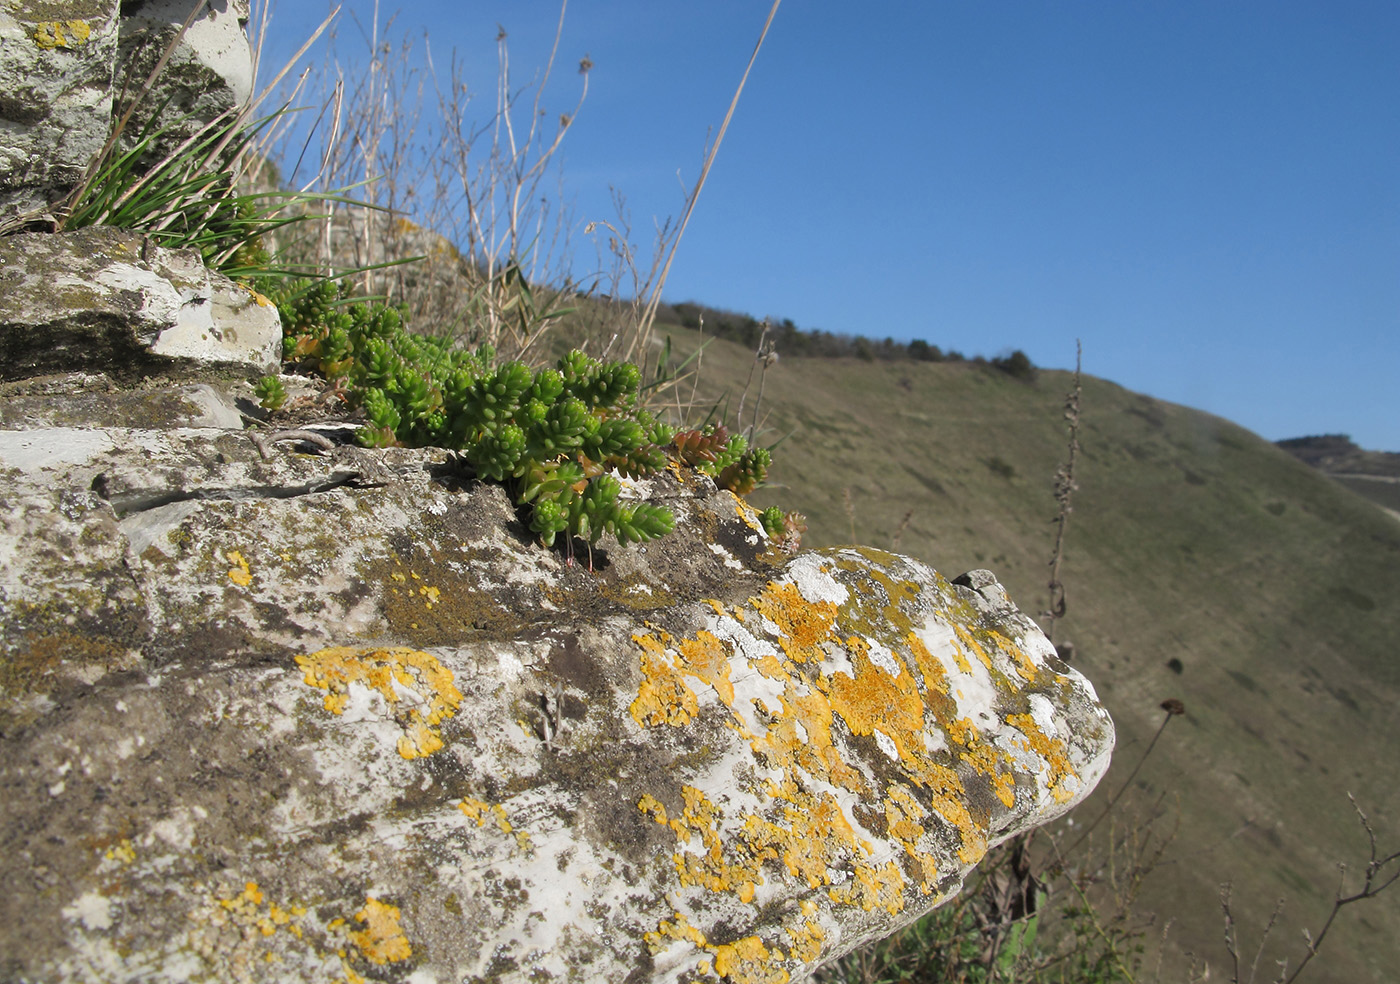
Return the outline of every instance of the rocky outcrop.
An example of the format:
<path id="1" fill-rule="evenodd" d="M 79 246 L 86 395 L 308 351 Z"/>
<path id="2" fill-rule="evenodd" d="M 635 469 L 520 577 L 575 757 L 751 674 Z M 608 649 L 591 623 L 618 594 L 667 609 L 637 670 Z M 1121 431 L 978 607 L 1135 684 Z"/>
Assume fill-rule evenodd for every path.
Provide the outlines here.
<path id="1" fill-rule="evenodd" d="M 991 845 L 1061 814 L 1089 792 L 1108 766 L 1114 727 L 1092 690 L 983 570 L 950 581 L 918 561 L 862 547 L 791 555 L 770 541 L 751 506 L 678 463 L 623 493 L 669 507 L 677 529 L 644 545 L 548 550 L 537 544 L 501 487 L 482 482 L 450 451 L 359 448 L 312 381 L 283 377 L 301 426 L 281 432 L 256 405 L 249 379 L 275 366 L 281 342 L 276 313 L 262 298 L 204 269 L 194 253 L 161 250 L 137 233 L 95 229 L 0 238 L 0 881 L 0 981 L 715 981 L 782 984 L 950 899 Z M 130 20 L 169 21 L 179 4 L 135 3 L 92 8 L 18 2 L 0 14 L 4 58 L 37 45 L 36 92 L 1 97 L 0 200 L 0 227 L 16 209 L 52 203 L 86 160 L 77 132 L 107 134 L 112 74 L 139 70 L 133 49 L 114 54 Z M 184 79 L 190 109 L 213 112 L 206 85 Z"/>
<path id="2" fill-rule="evenodd" d="M 79 183 L 84 169 L 106 142 L 121 108 L 114 106 L 114 94 L 139 92 L 154 66 L 196 4 L 196 0 L 154 0 L 120 4 L 115 0 L 67 0 L 61 3 L 15 0 L 0 6 L 0 227 L 26 217 L 38 221 Z M 187 116 L 190 130 L 227 110 L 247 103 L 252 87 L 251 49 L 243 27 L 248 17 L 247 0 L 211 0 L 178 44 L 157 83 L 133 118 L 131 133 L 138 133 L 156 109 L 166 107 L 159 126 Z"/>
<path id="3" fill-rule="evenodd" d="M 275 370 L 281 355 L 281 326 L 276 308 L 259 295 L 204 267 L 197 251 L 162 249 L 141 234 L 101 226 L 62 234 L 24 234 L 0 238 L 0 380 L 15 380 L 41 373 L 78 368 L 127 377 L 144 372 L 198 371 L 211 368 L 254 375 Z"/>
<path id="4" fill-rule="evenodd" d="M 952 895 L 989 845 L 1060 814 L 1087 793 L 1107 766 L 1114 729 L 1094 693 L 984 571 L 951 581 L 911 559 L 859 547 L 789 556 L 770 546 L 750 506 L 686 470 L 628 487 L 675 510 L 678 531 L 653 543 L 567 557 L 534 544 L 500 487 L 477 482 L 443 450 L 357 449 L 333 426 L 312 440 L 242 428 L 254 412 L 246 382 L 120 387 L 102 377 L 69 375 L 6 385 L 0 404 L 0 739 L 0 978 L 36 981 L 267 980 L 794 980 L 837 953 L 886 934 Z"/>

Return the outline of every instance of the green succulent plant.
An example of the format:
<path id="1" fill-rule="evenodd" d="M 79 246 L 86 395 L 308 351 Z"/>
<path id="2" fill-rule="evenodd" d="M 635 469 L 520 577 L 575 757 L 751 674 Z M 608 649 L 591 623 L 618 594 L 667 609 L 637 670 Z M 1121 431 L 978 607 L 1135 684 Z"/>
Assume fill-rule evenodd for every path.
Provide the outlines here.
<path id="1" fill-rule="evenodd" d="M 594 544 L 607 532 L 624 545 L 663 536 L 674 528 L 674 515 L 662 506 L 622 498 L 622 482 L 610 472 L 634 479 L 664 469 L 671 455 L 715 479 L 720 486 L 745 495 L 764 480 L 771 456 L 720 426 L 678 433 L 640 405 L 641 371 L 632 363 L 599 361 L 579 351 L 569 352 L 552 367 L 532 369 L 518 360 L 499 362 L 489 345 L 470 351 L 452 349 L 445 341 L 408 332 L 406 310 L 350 297 L 345 287 L 327 280 L 260 283 L 279 310 L 284 326 L 284 359 L 295 368 L 324 376 L 365 420 L 356 437 L 365 447 L 434 446 L 456 450 L 480 478 L 505 484 L 543 544 L 552 546 L 561 534 Z M 266 377 L 256 389 L 265 406 L 274 410 L 286 398 L 276 377 Z"/>

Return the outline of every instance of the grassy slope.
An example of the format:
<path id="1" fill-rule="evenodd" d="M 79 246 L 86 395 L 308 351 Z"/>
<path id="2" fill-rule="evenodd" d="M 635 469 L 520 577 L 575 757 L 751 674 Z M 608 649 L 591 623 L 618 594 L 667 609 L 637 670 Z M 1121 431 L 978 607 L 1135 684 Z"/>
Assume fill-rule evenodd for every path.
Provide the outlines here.
<path id="1" fill-rule="evenodd" d="M 1136 782 L 1147 799 L 1163 793 L 1180 804 L 1180 828 L 1170 859 L 1147 890 L 1148 905 L 1174 919 L 1173 938 L 1223 970 L 1218 883 L 1233 880 L 1239 929 L 1249 957 L 1277 896 L 1290 899 L 1260 972 L 1268 976 L 1272 957 L 1302 953 L 1299 926 L 1319 927 L 1328 910 L 1340 859 L 1361 870 L 1367 843 L 1345 796 L 1352 791 L 1378 826 L 1384 847 L 1400 841 L 1400 797 L 1394 764 L 1400 744 L 1400 667 L 1394 630 L 1400 625 L 1400 522 L 1248 431 L 1211 415 L 1137 395 L 1102 380 L 1085 378 L 1081 469 L 1063 569 L 1070 609 L 1056 636 L 1077 644 L 1076 664 L 1094 681 L 1119 726 L 1119 752 L 1102 789 L 1117 789 L 1162 718 L 1161 699 L 1181 697 L 1189 714 L 1171 726 Z M 776 488 L 755 494 L 757 504 L 779 503 L 809 516 L 809 547 L 851 540 L 843 490 L 851 492 L 857 541 L 887 548 L 904 515 L 913 512 L 898 548 L 953 575 L 977 566 L 992 569 L 1029 613 L 1043 606 L 1054 511 L 1050 482 L 1066 451 L 1062 406 L 1070 375 L 1046 371 L 1031 385 L 974 365 L 786 359 L 768 374 L 763 395 L 764 444 L 793 431 L 777 452 Z M 1305 981 L 1390 981 L 1400 960 L 1400 895 L 1347 909 Z M 742 387 L 752 355 L 718 341 L 704 353 L 701 394 Z M 672 328 L 678 352 L 694 345 L 694 334 Z M 1166 664 L 1175 657 L 1185 666 L 1178 676 Z"/>

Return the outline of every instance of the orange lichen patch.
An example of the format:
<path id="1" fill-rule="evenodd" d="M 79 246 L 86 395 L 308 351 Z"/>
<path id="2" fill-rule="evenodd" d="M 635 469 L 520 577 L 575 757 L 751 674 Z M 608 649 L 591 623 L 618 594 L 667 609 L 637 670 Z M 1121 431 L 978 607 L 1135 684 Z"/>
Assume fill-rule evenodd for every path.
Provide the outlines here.
<path id="1" fill-rule="evenodd" d="M 898 914 L 904 907 L 903 891 L 905 883 L 902 873 L 892 860 L 878 869 L 863 865 L 856 867 L 850 880 L 829 890 L 828 895 L 836 903 L 857 906 L 866 912 L 881 908 L 892 914 Z"/>
<path id="2" fill-rule="evenodd" d="M 818 684 L 827 692 L 832 705 L 854 735 L 871 735 L 876 728 L 894 741 L 900 752 L 901 760 L 909 759 L 922 749 L 925 706 L 924 699 L 912 674 L 908 672 L 897 655 L 891 656 L 901 668 L 901 673 L 893 677 L 884 669 L 875 665 L 859 640 L 852 638 L 854 677 L 841 673 L 819 678 Z"/>
<path id="3" fill-rule="evenodd" d="M 937 885 L 937 864 L 935 859 L 919 848 L 918 842 L 927 829 L 919 822 L 928 813 L 908 788 L 900 784 L 893 784 L 888 791 L 885 803 L 885 813 L 889 835 L 900 843 L 909 855 L 920 867 L 922 874 L 919 887 L 922 894 L 929 894 Z"/>
<path id="4" fill-rule="evenodd" d="M 920 637 L 912 630 L 903 637 L 923 678 L 925 693 L 925 699 L 940 717 L 945 714 L 951 715 L 956 705 L 948 698 L 949 686 L 947 672 L 941 661 L 934 657 Z M 958 654 L 964 664 L 958 668 L 964 672 L 970 672 L 970 665 Z M 939 696 L 946 699 L 940 701 Z"/>
<path id="5" fill-rule="evenodd" d="M 227 572 L 229 580 L 242 587 L 246 587 L 252 582 L 252 577 L 249 564 L 239 551 L 230 551 L 225 554 L 226 561 L 235 566 Z"/>
<path id="6" fill-rule="evenodd" d="M 354 917 L 357 921 L 365 924 L 365 928 L 348 934 L 351 941 L 372 964 L 380 965 L 407 960 L 412 956 L 412 949 L 399 924 L 400 910 L 396 907 L 367 896 L 365 905 Z"/>
<path id="7" fill-rule="evenodd" d="M 676 912 L 674 920 L 662 920 L 655 931 L 644 933 L 644 940 L 653 954 L 664 949 L 671 940 L 691 943 L 698 948 L 705 948 L 708 942 L 702 931 L 690 924 L 684 914 Z"/>
<path id="8" fill-rule="evenodd" d="M 664 806 L 650 794 L 644 794 L 638 802 L 637 806 L 643 812 L 652 815 L 657 823 L 664 825 L 668 823 L 667 813 Z"/>
<path id="9" fill-rule="evenodd" d="M 811 602 L 804 598 L 795 584 L 769 583 L 759 596 L 751 599 L 749 604 L 778 627 L 780 644 L 786 654 L 797 663 L 822 661 L 824 654 L 819 645 L 830 638 L 838 613 L 837 605 L 827 601 Z"/>
<path id="10" fill-rule="evenodd" d="M 779 793 L 787 803 L 773 819 L 747 812 L 728 852 L 719 833 L 726 817 L 700 790 L 687 786 L 681 790 L 686 804 L 681 816 L 668 820 L 680 845 L 689 846 L 698 838 L 702 851 L 681 849 L 672 856 L 681 885 L 703 887 L 716 892 L 732 892 L 746 904 L 754 899 L 757 886 L 763 883 L 762 868 L 769 863 L 781 864 L 791 876 L 813 888 L 832 883 L 831 870 L 838 864 L 849 863 L 870 873 L 861 859 L 871 848 L 860 840 L 835 798 L 828 791 L 816 796 L 789 782 Z M 665 809 L 653 798 L 642 797 L 637 807 L 664 823 Z"/>
<path id="11" fill-rule="evenodd" d="M 885 633 L 906 631 L 910 626 L 910 620 L 903 607 L 904 602 L 914 602 L 923 588 L 916 582 L 891 577 L 876 566 L 860 564 L 850 560 L 844 560 L 837 563 L 838 568 L 856 575 L 852 584 L 858 596 L 856 604 L 856 627 L 865 630 L 874 630 L 877 626 Z M 891 555 L 878 551 L 870 552 L 861 547 L 861 552 L 877 563 L 883 562 L 878 558 L 890 559 Z"/>
<path id="12" fill-rule="evenodd" d="M 63 21 L 42 21 L 33 25 L 30 36 L 38 48 L 45 50 L 53 50 L 57 49 L 74 50 L 87 44 L 92 32 L 90 24 L 86 20 L 72 19 Z"/>
<path id="13" fill-rule="evenodd" d="M 222 910 L 222 917 L 242 928 L 246 938 L 273 937 L 280 928 L 298 939 L 303 939 L 303 929 L 298 923 L 307 913 L 307 908 L 293 904 L 283 906 L 265 899 L 265 895 L 256 882 L 250 880 L 244 884 L 243 891 L 230 897 L 216 899 L 218 910 Z M 201 922 L 199 915 L 191 914 L 191 918 Z"/>
<path id="14" fill-rule="evenodd" d="M 864 853 L 855 832 L 838 803 L 828 791 L 817 797 L 805 795 L 795 805 L 783 808 L 784 826 L 764 821 L 754 824 L 756 842 L 780 856 L 789 873 L 814 888 L 831 882 L 829 870 L 843 855 L 857 857 Z M 750 831 L 750 824 L 759 818 L 751 815 L 746 818 L 745 831 Z"/>
<path id="15" fill-rule="evenodd" d="M 504 833 L 511 833 L 513 828 L 506 816 L 504 808 L 500 804 L 493 805 L 486 802 L 469 797 L 464 797 L 458 805 L 459 810 L 472 819 L 476 821 L 478 826 L 484 826 L 493 819 L 497 827 Z"/>
<path id="16" fill-rule="evenodd" d="M 758 511 L 746 501 L 731 490 L 725 490 L 734 502 L 737 515 L 746 525 L 756 532 L 764 532 Z"/>
<path id="17" fill-rule="evenodd" d="M 999 771 L 998 766 L 1001 755 L 995 747 L 976 738 L 974 729 L 974 737 L 967 745 L 967 750 L 962 757 L 975 771 L 991 779 L 995 793 L 1003 804 L 1010 809 L 1014 805 L 1014 777 L 1009 773 Z"/>
<path id="18" fill-rule="evenodd" d="M 732 863 L 726 859 L 716 821 L 722 818 L 722 814 L 701 790 L 686 785 L 682 789 L 685 805 L 682 814 L 669 822 L 680 845 L 687 845 L 697 836 L 703 848 L 701 854 L 682 849 L 672 856 L 681 885 L 703 886 L 713 891 L 733 891 L 739 894 L 746 883 L 761 881 L 760 869 L 763 861 L 773 853 L 744 852 Z"/>
<path id="19" fill-rule="evenodd" d="M 967 806 L 965 789 L 961 779 L 954 769 L 927 759 L 919 759 L 910 770 L 910 778 L 925 790 L 930 800 L 931 809 L 959 832 L 961 845 L 957 852 L 959 859 L 968 864 L 974 864 L 984 856 L 987 850 L 985 827 L 974 819 Z"/>
<path id="20" fill-rule="evenodd" d="M 257 883 L 250 881 L 245 883 L 244 891 L 230 898 L 219 900 L 220 906 L 227 910 L 232 911 L 243 909 L 250 906 L 255 908 L 263 902 L 264 897 Z"/>
<path id="21" fill-rule="evenodd" d="M 476 821 L 478 827 L 483 827 L 492 822 L 500 832 L 513 836 L 519 849 L 526 853 L 533 853 L 533 845 L 529 834 L 522 830 L 516 830 L 507 817 L 504 807 L 499 804 L 490 804 L 485 801 L 465 796 L 458 804 L 458 809 L 471 819 Z"/>
<path id="22" fill-rule="evenodd" d="M 641 660 L 642 680 L 637 695 L 629 709 L 634 720 L 641 726 L 667 724 L 678 726 L 688 723 L 698 712 L 698 699 L 668 658 L 664 642 L 651 634 L 633 636 L 633 640 L 643 649 Z"/>
<path id="23" fill-rule="evenodd" d="M 1017 674 L 1029 683 L 1036 683 L 1042 675 L 1042 670 L 1025 652 L 1010 639 L 998 632 L 989 633 L 992 642 L 1011 660 L 1016 669 Z"/>
<path id="24" fill-rule="evenodd" d="M 1050 739 L 1041 729 L 1030 714 L 1016 714 L 1007 716 L 1007 723 L 1021 731 L 1025 739 L 1025 747 L 1039 756 L 1050 767 L 1049 791 L 1057 803 L 1066 803 L 1074 797 L 1074 791 L 1065 788 L 1065 779 L 1078 778 L 1070 763 L 1066 743 L 1060 738 Z"/>
<path id="25" fill-rule="evenodd" d="M 991 671 L 993 667 L 991 659 L 969 630 L 961 624 L 954 622 L 952 627 L 958 638 L 965 647 L 976 655 L 987 670 Z M 970 672 L 970 667 L 963 669 L 962 660 L 959 660 L 959 669 L 965 672 Z M 958 653 L 956 646 L 953 652 Z"/>
<path id="26" fill-rule="evenodd" d="M 784 931 L 788 939 L 790 956 L 794 959 L 806 963 L 812 963 L 820 957 L 825 939 L 825 933 L 813 917 L 817 910 L 817 905 L 809 900 L 803 900 L 802 911 L 806 918 L 796 924 L 784 927 Z"/>
<path id="27" fill-rule="evenodd" d="M 712 686 L 726 706 L 732 707 L 734 700 L 734 690 L 730 678 L 730 646 L 709 632 L 700 630 L 694 639 L 682 640 L 678 645 L 681 662 L 678 668 L 681 672 L 695 677 Z"/>
<path id="28" fill-rule="evenodd" d="M 786 664 L 773 654 L 765 654 L 751 664 L 760 674 L 769 679 L 777 681 L 788 681 L 791 676 L 791 663 Z"/>
<path id="29" fill-rule="evenodd" d="M 135 861 L 136 853 L 129 839 L 123 838 L 120 842 L 106 851 L 104 857 L 108 860 L 112 860 L 124 865 L 128 865 Z"/>
<path id="30" fill-rule="evenodd" d="M 437 725 L 454 715 L 462 699 L 451 672 L 435 657 L 425 652 L 401 647 L 379 648 L 334 647 L 296 658 L 297 664 L 303 668 L 305 684 L 328 691 L 322 705 L 336 716 L 342 714 L 348 705 L 351 685 L 357 684 L 377 693 L 387 702 L 404 733 L 397 743 L 397 751 L 408 760 L 431 754 L 444 746 Z"/>
<path id="31" fill-rule="evenodd" d="M 758 936 L 750 936 L 730 944 L 723 944 L 711 947 L 714 954 L 714 970 L 720 977 L 736 984 L 786 984 L 790 979 L 789 972 L 776 962 L 786 959 L 780 950 L 769 951 Z"/>
<path id="32" fill-rule="evenodd" d="M 705 977 L 716 976 L 733 984 L 787 984 L 791 977 L 782 964 L 786 957 L 782 950 L 767 947 L 758 936 L 751 936 L 726 944 L 711 944 L 701 930 L 691 924 L 683 913 L 677 912 L 672 920 L 660 920 L 656 930 L 644 934 L 644 939 L 653 954 L 660 953 L 674 941 L 689 943 L 697 949 L 713 956 L 697 963 L 696 972 Z"/>
<path id="33" fill-rule="evenodd" d="M 1015 804 L 1015 790 L 1016 786 L 1014 774 L 1008 771 L 1000 771 L 992 775 L 993 789 L 999 800 L 1009 809 L 1013 808 Z"/>
<path id="34" fill-rule="evenodd" d="M 802 768 L 811 776 L 860 793 L 866 791 L 866 783 L 858 771 L 846 763 L 833 743 L 831 730 L 833 711 L 829 698 L 818 689 L 799 696 L 796 679 L 784 673 L 785 691 L 780 698 L 785 710 L 768 727 L 765 734 L 752 737 L 751 746 L 755 752 L 765 757 L 771 767 L 790 770 L 793 765 Z"/>

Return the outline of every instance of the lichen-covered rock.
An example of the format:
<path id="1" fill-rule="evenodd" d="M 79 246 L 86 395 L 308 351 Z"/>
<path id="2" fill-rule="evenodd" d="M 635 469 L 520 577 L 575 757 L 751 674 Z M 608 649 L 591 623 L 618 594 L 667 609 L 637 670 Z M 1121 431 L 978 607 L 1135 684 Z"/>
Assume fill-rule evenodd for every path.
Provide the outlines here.
<path id="1" fill-rule="evenodd" d="M 0 5 L 0 226 L 23 213 L 42 213 L 78 183 L 85 167 L 106 141 L 111 124 L 113 85 L 119 34 L 119 0 L 84 0 L 62 3 L 21 0 Z"/>
<path id="2" fill-rule="evenodd" d="M 0 226 L 23 217 L 37 221 L 79 184 L 85 168 L 107 141 L 115 120 L 126 107 L 114 105 L 114 95 L 125 91 L 129 99 L 140 90 L 198 0 L 9 0 L 0 7 Z M 192 23 L 129 124 L 128 135 L 139 134 L 157 109 L 165 108 L 157 125 L 172 127 L 170 135 L 189 134 L 227 110 L 246 105 L 252 90 L 252 51 L 244 28 L 249 15 L 247 0 L 211 0 Z"/>
<path id="3" fill-rule="evenodd" d="M 151 91 L 134 114 L 128 130 L 133 134 L 140 133 L 157 110 L 164 111 L 156 126 L 168 128 L 171 145 L 223 113 L 247 105 L 253 90 L 252 50 L 245 30 L 249 15 L 249 0 L 211 0 L 180 38 Z M 199 0 L 139 0 L 123 3 L 117 73 L 134 87 L 145 82 L 157 62 L 172 45 L 180 28 L 193 11 Z"/>
<path id="4" fill-rule="evenodd" d="M 574 562 L 534 544 L 500 488 L 472 481 L 446 452 L 253 441 L 248 430 L 205 425 L 249 406 L 247 383 L 201 384 L 150 399 L 137 389 L 107 394 L 110 406 L 130 408 L 126 427 L 88 402 L 104 383 L 79 376 L 0 390 L 0 558 L 0 940 L 0 979 L 35 981 L 789 981 L 947 900 L 990 845 L 1062 813 L 1091 789 L 1108 764 L 1114 729 L 1088 682 L 1067 666 L 985 571 L 951 581 L 911 559 L 857 547 L 790 556 L 770 547 L 751 507 L 702 477 L 680 470 L 628 488 L 676 511 L 677 532 L 641 547 L 608 546 Z"/>
<path id="5" fill-rule="evenodd" d="M 103 226 L 57 234 L 35 233 L 0 238 L 0 380 L 12 380 L 79 367 L 129 376 L 138 373 L 214 368 L 254 375 L 273 370 L 280 361 L 281 326 L 276 308 L 265 299 L 204 266 L 196 251 L 159 248 L 140 233 Z"/>

